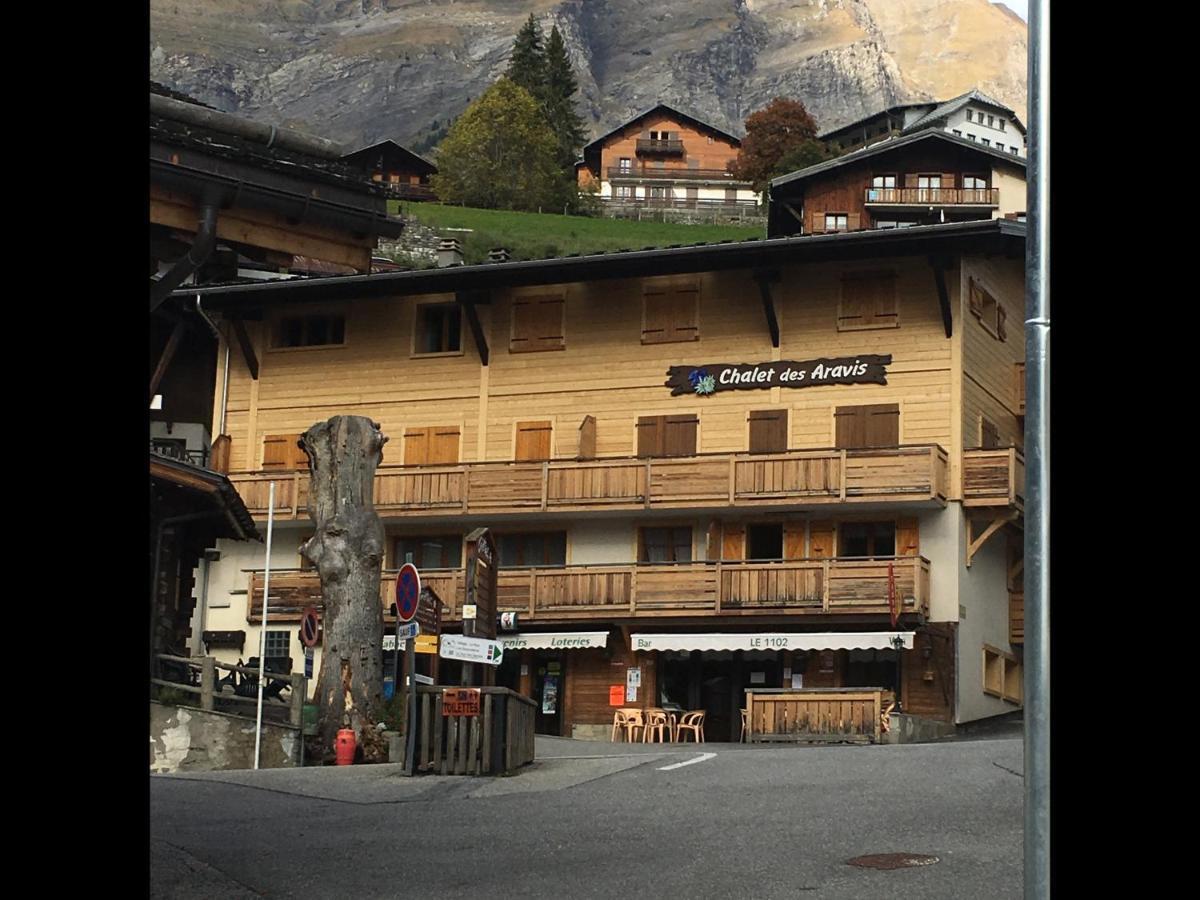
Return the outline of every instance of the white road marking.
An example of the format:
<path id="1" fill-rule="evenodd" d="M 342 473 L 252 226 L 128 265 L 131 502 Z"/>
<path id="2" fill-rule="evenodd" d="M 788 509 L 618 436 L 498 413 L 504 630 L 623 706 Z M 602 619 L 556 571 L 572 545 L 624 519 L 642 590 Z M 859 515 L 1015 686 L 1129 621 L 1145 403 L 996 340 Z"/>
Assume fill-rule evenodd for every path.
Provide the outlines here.
<path id="1" fill-rule="evenodd" d="M 659 771 L 666 771 L 675 769 L 714 758 L 718 754 L 709 752 L 710 753 L 703 753 L 689 760 L 674 764 L 658 768 Z"/>

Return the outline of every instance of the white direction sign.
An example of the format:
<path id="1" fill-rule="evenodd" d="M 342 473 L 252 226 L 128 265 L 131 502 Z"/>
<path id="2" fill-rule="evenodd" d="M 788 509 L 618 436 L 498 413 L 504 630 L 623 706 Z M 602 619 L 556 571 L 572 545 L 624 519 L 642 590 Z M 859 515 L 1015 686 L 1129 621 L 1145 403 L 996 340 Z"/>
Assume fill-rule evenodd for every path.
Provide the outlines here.
<path id="1" fill-rule="evenodd" d="M 420 630 L 419 623 L 415 620 L 405 623 L 401 623 L 399 628 L 400 644 L 401 649 L 405 649 L 405 640 L 409 638 L 414 638 L 420 634 Z M 383 636 L 383 651 L 389 651 L 395 649 L 396 643 L 396 636 L 394 632 Z"/>
<path id="2" fill-rule="evenodd" d="M 453 635 L 442 635 L 440 640 L 439 657 L 473 663 L 479 663 L 497 666 L 501 663 L 504 651 L 503 647 L 498 641 Z"/>

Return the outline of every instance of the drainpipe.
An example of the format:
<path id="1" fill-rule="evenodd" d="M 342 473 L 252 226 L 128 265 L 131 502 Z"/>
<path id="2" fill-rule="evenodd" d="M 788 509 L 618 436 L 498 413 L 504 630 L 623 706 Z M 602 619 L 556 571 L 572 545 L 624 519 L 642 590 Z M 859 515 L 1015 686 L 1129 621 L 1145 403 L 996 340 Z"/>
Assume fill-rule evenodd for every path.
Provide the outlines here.
<path id="1" fill-rule="evenodd" d="M 218 208 L 216 202 L 206 201 L 202 207 L 199 228 L 193 244 L 186 254 L 158 279 L 152 280 L 150 292 L 150 312 L 152 313 L 165 301 L 170 292 L 179 286 L 203 264 L 211 254 L 216 242 L 216 227 Z"/>

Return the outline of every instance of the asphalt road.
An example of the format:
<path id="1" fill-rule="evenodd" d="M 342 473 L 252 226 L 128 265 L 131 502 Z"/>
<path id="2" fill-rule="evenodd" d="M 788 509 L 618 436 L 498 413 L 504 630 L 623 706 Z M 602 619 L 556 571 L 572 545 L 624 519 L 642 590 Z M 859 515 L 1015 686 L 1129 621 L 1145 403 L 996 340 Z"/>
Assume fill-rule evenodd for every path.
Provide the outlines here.
<path id="1" fill-rule="evenodd" d="M 1022 746 L 1019 734 L 982 739 L 917 745 L 782 747 L 717 744 L 645 747 L 538 738 L 538 760 L 516 777 L 489 779 L 429 776 L 406 780 L 393 765 L 151 776 L 151 896 L 189 898 L 392 896 L 431 898 L 719 897 L 938 898 L 1020 898 L 1022 871 Z M 933 855 L 939 862 L 915 868 L 876 870 L 847 865 L 852 856 L 895 852 Z"/>

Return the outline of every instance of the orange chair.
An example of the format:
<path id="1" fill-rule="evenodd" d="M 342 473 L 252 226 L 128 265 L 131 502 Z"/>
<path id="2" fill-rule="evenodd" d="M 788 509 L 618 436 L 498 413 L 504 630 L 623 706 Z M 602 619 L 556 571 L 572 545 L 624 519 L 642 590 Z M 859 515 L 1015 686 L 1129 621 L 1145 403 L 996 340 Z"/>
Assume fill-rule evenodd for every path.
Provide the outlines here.
<path id="1" fill-rule="evenodd" d="M 693 736 L 694 741 L 700 743 L 705 742 L 704 731 L 704 721 L 706 713 L 703 711 L 693 711 L 683 715 L 678 727 L 679 735 L 678 739 L 682 743 L 684 732 L 690 732 Z"/>

